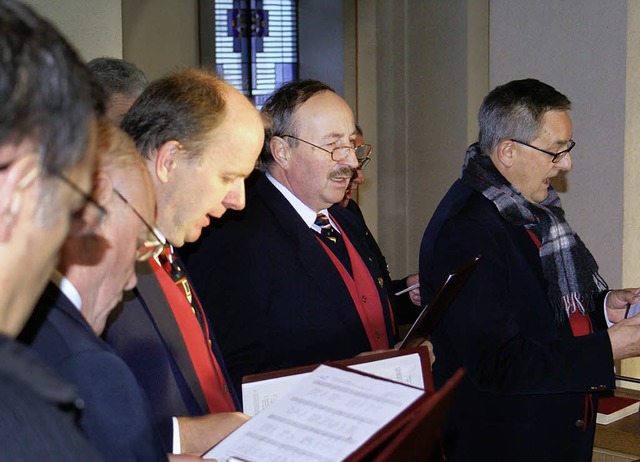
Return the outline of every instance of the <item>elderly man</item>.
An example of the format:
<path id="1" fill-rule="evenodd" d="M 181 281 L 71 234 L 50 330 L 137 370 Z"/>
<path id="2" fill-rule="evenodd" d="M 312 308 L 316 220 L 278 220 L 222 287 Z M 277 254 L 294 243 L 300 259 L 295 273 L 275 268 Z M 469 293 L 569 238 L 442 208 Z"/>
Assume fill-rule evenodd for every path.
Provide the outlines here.
<path id="1" fill-rule="evenodd" d="M 163 248 L 163 238 L 152 228 L 155 200 L 150 175 L 129 137 L 105 119 L 99 122 L 97 155 L 98 169 L 94 193 L 98 206 L 107 212 L 102 225 L 90 236 L 69 236 L 63 248 L 58 269 L 21 336 L 59 375 L 75 385 L 83 398 L 86 406 L 79 422 L 85 433 L 106 460 L 166 460 L 162 446 L 154 432 L 147 401 L 135 378 L 126 365 L 98 335 L 102 333 L 108 315 L 122 297 L 123 290 L 133 288 L 136 283 L 134 268 L 135 259 L 141 260 L 152 257 L 154 252 Z"/>
<path id="2" fill-rule="evenodd" d="M 93 59 L 86 64 L 106 91 L 108 96 L 106 107 L 106 116 L 115 123 L 119 125 L 122 119 L 137 97 L 139 96 L 149 83 L 145 74 L 134 64 L 118 58 L 103 57 Z"/>
<path id="3" fill-rule="evenodd" d="M 263 142 L 264 132 L 261 116 L 246 98 L 216 76 L 200 70 L 186 70 L 152 82 L 135 102 L 123 120 L 122 126 L 133 138 L 152 176 L 157 200 L 157 225 L 170 244 L 165 253 L 137 266 L 138 286 L 125 297 L 123 309 L 116 311 L 107 332 L 107 340 L 131 368 L 149 397 L 156 422 L 166 447 L 173 447 L 174 452 L 204 452 L 207 447 L 193 446 L 189 442 L 206 440 L 192 434 L 206 428 L 185 417 L 237 410 L 237 399 L 229 387 L 225 366 L 198 299 L 172 249 L 196 240 L 211 217 L 219 217 L 228 209 L 242 209 L 245 203 L 244 180 L 252 171 Z"/>
<path id="4" fill-rule="evenodd" d="M 389 271 L 386 259 L 366 224 L 361 210 L 358 204 L 352 197 L 354 192 L 365 182 L 364 169 L 371 159 L 372 147 L 365 143 L 362 129 L 356 123 L 356 136 L 355 141 L 358 166 L 353 175 L 342 200 L 337 203 L 354 213 L 362 222 L 366 230 L 365 239 L 369 240 L 369 245 L 375 252 L 377 261 L 383 271 Z M 413 273 L 402 279 L 392 281 L 394 294 L 401 291 L 405 293 L 395 297 L 396 321 L 399 324 L 412 323 L 419 314 L 411 305 L 422 306 L 419 286 L 407 292 L 403 291 L 409 287 L 418 283 L 418 273 Z"/>
<path id="5" fill-rule="evenodd" d="M 266 172 L 247 195 L 247 209 L 243 212 L 229 215 L 200 242 L 200 246 L 189 258 L 188 265 L 219 340 L 227 366 L 238 390 L 243 376 L 248 374 L 354 356 L 362 352 L 389 348 L 395 341 L 395 328 L 387 289 L 390 285 L 388 273 L 376 264 L 373 250 L 363 238 L 366 230 L 351 212 L 334 204 L 340 201 L 358 164 L 354 149 L 356 135 L 352 111 L 343 99 L 328 86 L 318 81 L 306 80 L 285 84 L 268 99 L 262 110 L 273 120 L 260 160 L 266 165 Z"/>
<path id="6" fill-rule="evenodd" d="M 98 461 L 98 455 L 78 429 L 75 422 L 82 403 L 73 387 L 52 374 L 37 358 L 14 341 L 28 318 L 57 261 L 59 247 L 69 232 L 81 233 L 93 229 L 100 217 L 88 202 L 87 193 L 91 191 L 95 138 L 95 110 L 101 105 L 88 71 L 72 48 L 51 25 L 20 4 L 10 0 L 0 0 L 0 262 L 0 394 L 0 446 L 3 460 L 16 461 L 51 460 Z"/>
<path id="7" fill-rule="evenodd" d="M 549 180 L 572 167 L 571 151 L 574 146 L 569 99 L 548 85 L 531 78 L 507 83 L 494 89 L 484 100 L 479 111 L 479 141 L 468 149 L 461 175 L 443 199 L 425 231 L 420 254 L 420 274 L 423 293 L 430 296 L 450 272 L 479 253 L 483 259 L 431 337 L 437 359 L 433 372 L 438 387 L 459 367 L 466 369 L 466 378 L 458 390 L 444 429 L 445 450 L 449 461 L 482 459 L 524 461 L 591 461 L 598 391 L 615 387 L 613 360 L 640 353 L 640 317 L 622 321 L 627 306 L 640 298 L 633 289 L 609 292 L 604 302 L 606 285 L 591 254 L 567 223 L 558 197 Z M 617 325 L 607 330 L 605 315 Z"/>

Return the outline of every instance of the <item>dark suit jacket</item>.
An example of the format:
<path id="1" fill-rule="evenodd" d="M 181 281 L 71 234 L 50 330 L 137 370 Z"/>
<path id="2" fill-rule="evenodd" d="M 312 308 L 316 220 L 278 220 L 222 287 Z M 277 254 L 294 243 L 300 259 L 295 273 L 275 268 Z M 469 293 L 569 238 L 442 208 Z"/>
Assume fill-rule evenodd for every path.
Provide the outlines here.
<path id="1" fill-rule="evenodd" d="M 591 318 L 597 332 L 583 337 L 573 337 L 568 320 L 558 326 L 547 298 L 545 281 L 537 248 L 524 228 L 510 224 L 501 217 L 493 203 L 458 180 L 443 199 L 426 229 L 420 252 L 420 273 L 423 292 L 428 298 L 450 272 L 480 252 L 484 257 L 432 336 L 435 356 L 434 375 L 437 388 L 461 366 L 466 370 L 465 379 L 456 394 L 445 429 L 445 447 L 449 460 L 552 461 L 590 461 L 595 424 L 584 426 L 586 394 L 614 386 L 612 351 L 604 323 L 601 300 Z M 597 393 L 593 402 L 597 407 Z"/>
<path id="2" fill-rule="evenodd" d="M 207 403 L 179 328 L 162 289 L 148 262 L 137 264 L 138 284 L 134 290 L 126 293 L 122 305 L 111 315 L 105 336 L 106 340 L 127 363 L 148 395 L 154 417 L 154 421 L 160 432 L 164 444 L 172 444 L 172 417 L 197 416 L 209 413 Z M 231 383 L 215 341 L 212 337 L 212 349 L 218 360 L 228 383 Z M 238 407 L 237 398 L 233 395 Z"/>
<path id="3" fill-rule="evenodd" d="M 20 462 L 47 461 L 90 462 L 104 460 L 90 443 L 76 423 L 83 403 L 74 386 L 60 379 L 51 369 L 43 363 L 37 354 L 15 340 L 0 334 L 0 457 L 3 461 Z"/>
<path id="4" fill-rule="evenodd" d="M 247 204 L 244 211 L 226 214 L 221 221 L 207 228 L 195 251 L 188 257 L 187 265 L 204 307 L 210 317 L 228 368 L 239 392 L 243 375 L 355 356 L 371 349 L 364 328 L 344 282 L 316 237 L 285 198 L 266 177 L 262 177 L 247 193 Z M 387 299 L 386 289 L 390 284 L 387 272 L 378 268 L 373 251 L 361 237 L 365 231 L 350 211 L 335 205 L 329 212 L 343 229 L 367 265 L 383 300 Z M 393 333 L 389 310 L 385 307 L 384 314 L 388 332 Z"/>
<path id="5" fill-rule="evenodd" d="M 132 461 L 167 461 L 165 451 L 151 421 L 151 414 L 147 398 L 127 366 L 104 341 L 97 336 L 75 306 L 55 285 L 50 283 L 38 304 L 35 317 L 31 320 L 23 334 L 24 338 L 32 338 L 31 346 L 59 375 L 75 385 L 84 401 L 85 406 L 80 422 L 81 427 L 105 460 Z M 37 318 L 46 314 L 45 320 Z"/>

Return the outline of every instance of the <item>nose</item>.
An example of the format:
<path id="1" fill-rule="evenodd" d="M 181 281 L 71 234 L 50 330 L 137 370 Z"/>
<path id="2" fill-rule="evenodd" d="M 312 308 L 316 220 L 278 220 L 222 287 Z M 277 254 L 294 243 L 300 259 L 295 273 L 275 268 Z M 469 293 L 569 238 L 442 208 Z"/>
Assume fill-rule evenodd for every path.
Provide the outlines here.
<path id="1" fill-rule="evenodd" d="M 572 170 L 572 162 L 571 153 L 567 153 L 560 161 L 556 163 L 557 168 L 561 170 L 568 171 Z"/>
<path id="2" fill-rule="evenodd" d="M 363 172 L 361 168 L 358 168 L 354 176 L 353 180 L 356 184 L 360 185 L 364 183 L 365 182 L 365 178 L 363 174 Z"/>
<path id="3" fill-rule="evenodd" d="M 349 153 L 347 157 L 343 160 L 340 162 L 350 166 L 353 170 L 357 169 L 358 165 L 359 165 L 358 160 L 355 154 L 355 149 L 349 149 Z"/>
<path id="4" fill-rule="evenodd" d="M 223 199 L 222 203 L 227 209 L 240 210 L 244 209 L 246 201 L 245 198 L 245 194 L 244 179 L 238 178 L 236 182 Z"/>

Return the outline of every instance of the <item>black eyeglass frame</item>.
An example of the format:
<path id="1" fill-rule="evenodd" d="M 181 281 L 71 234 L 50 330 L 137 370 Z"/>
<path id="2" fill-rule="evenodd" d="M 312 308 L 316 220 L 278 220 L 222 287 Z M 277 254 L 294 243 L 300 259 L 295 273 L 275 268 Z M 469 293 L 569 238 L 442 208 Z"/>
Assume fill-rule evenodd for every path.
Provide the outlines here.
<path id="1" fill-rule="evenodd" d="M 107 214 L 107 210 L 88 194 L 83 191 L 77 184 L 55 169 L 44 169 L 45 173 L 52 175 L 66 184 L 83 198 L 83 207 L 79 210 L 82 210 L 86 204 L 90 204 L 98 210 L 99 220 L 96 226 L 99 226 Z M 0 172 L 6 170 L 12 165 L 13 161 L 4 164 L 0 164 Z"/>
<path id="2" fill-rule="evenodd" d="M 166 238 L 163 234 L 155 225 L 151 225 L 123 195 L 115 188 L 113 188 L 114 193 L 125 203 L 142 222 L 148 230 L 155 238 L 159 244 L 157 249 L 149 253 L 148 256 L 145 255 L 146 258 L 138 258 L 139 261 L 143 261 L 149 258 L 156 257 L 159 255 L 166 244 Z"/>
<path id="3" fill-rule="evenodd" d="M 575 146 L 576 142 L 572 139 L 569 140 L 567 149 L 565 149 L 556 153 L 542 149 L 524 142 L 514 139 L 510 139 L 510 141 L 532 148 L 536 150 L 544 153 L 553 157 L 551 163 L 556 163 L 563 159 Z"/>
<path id="4" fill-rule="evenodd" d="M 288 137 L 307 144 L 330 154 L 331 158 L 334 162 L 339 162 L 347 158 L 348 155 L 343 157 L 339 159 L 334 159 L 334 152 L 338 150 L 347 148 L 353 151 L 358 161 L 359 167 L 360 168 L 361 163 L 367 160 L 368 163 L 369 156 L 372 150 L 372 146 L 368 144 L 363 144 L 359 146 L 355 147 L 347 146 L 340 146 L 331 151 L 322 147 L 305 140 L 292 135 L 281 135 L 280 138 Z M 365 153 L 358 155 L 358 153 L 363 151 L 364 149 Z M 364 164 L 366 165 L 366 161 Z"/>

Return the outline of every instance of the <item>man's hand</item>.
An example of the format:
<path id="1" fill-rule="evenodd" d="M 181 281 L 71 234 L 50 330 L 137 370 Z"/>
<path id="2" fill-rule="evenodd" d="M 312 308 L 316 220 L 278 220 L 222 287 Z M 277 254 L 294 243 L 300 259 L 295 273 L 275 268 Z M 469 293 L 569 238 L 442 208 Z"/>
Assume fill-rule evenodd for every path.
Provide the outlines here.
<path id="1" fill-rule="evenodd" d="M 414 289 L 409 292 L 410 299 L 413 304 L 420 307 L 422 306 L 420 287 Z M 407 287 L 409 287 L 415 284 L 419 283 L 419 273 L 409 275 L 406 279 Z"/>
<path id="2" fill-rule="evenodd" d="M 616 323 L 625 318 L 629 305 L 640 302 L 640 288 L 629 288 L 625 289 L 620 289 L 609 292 L 606 299 L 606 304 L 607 316 L 610 321 Z"/>
<path id="3" fill-rule="evenodd" d="M 239 412 L 226 412 L 194 417 L 178 417 L 180 432 L 180 438 L 181 450 L 183 454 L 201 454 L 208 450 L 233 431 L 248 420 L 249 416 Z"/>
<path id="4" fill-rule="evenodd" d="M 636 356 L 640 356 L 640 314 L 630 318 L 621 320 L 608 329 L 608 334 L 610 339 L 612 350 L 614 360 L 627 358 Z"/>

